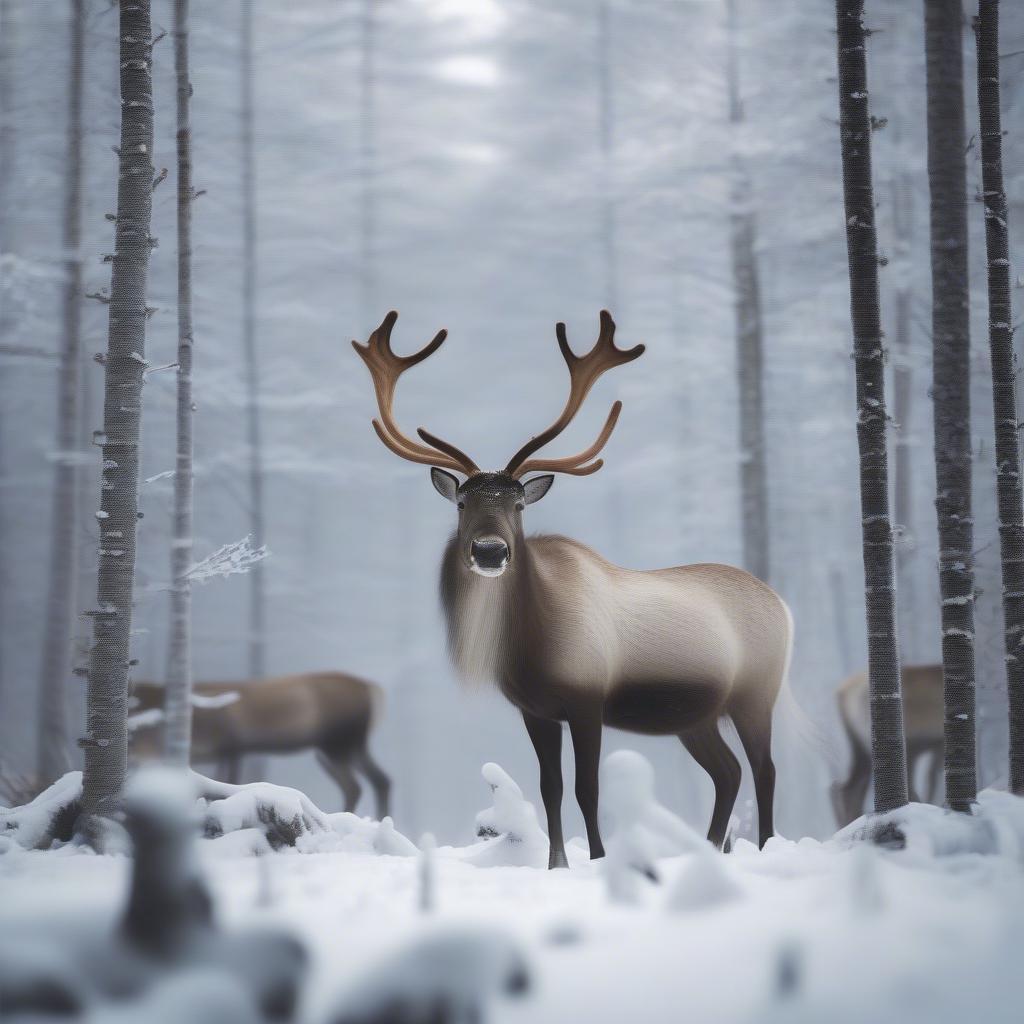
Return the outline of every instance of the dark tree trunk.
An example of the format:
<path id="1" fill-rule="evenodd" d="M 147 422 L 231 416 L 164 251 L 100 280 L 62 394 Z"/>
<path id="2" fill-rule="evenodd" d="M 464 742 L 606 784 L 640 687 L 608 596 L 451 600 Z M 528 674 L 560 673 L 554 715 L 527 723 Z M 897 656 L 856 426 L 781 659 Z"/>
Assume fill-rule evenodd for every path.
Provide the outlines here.
<path id="1" fill-rule="evenodd" d="M 63 220 L 64 278 L 62 301 L 62 338 L 58 374 L 53 499 L 47 608 L 38 692 L 37 731 L 37 772 L 39 785 L 47 785 L 71 768 L 67 721 L 68 682 L 71 677 L 77 581 L 78 479 L 77 469 L 82 281 L 81 230 L 83 161 L 82 122 L 85 19 L 84 0 L 71 0 L 67 139 Z"/>
<path id="2" fill-rule="evenodd" d="M 243 238 L 243 343 L 247 388 L 247 438 L 249 457 L 249 493 L 252 545 L 257 548 L 265 544 L 264 483 L 261 432 L 259 359 L 256 329 L 257 272 L 256 265 L 256 212 L 254 122 L 253 12 L 252 0 L 242 0 L 242 55 L 241 78 Z M 248 631 L 248 675 L 253 681 L 266 676 L 266 608 L 265 583 L 262 564 L 257 562 L 250 570 L 250 597 Z"/>
<path id="3" fill-rule="evenodd" d="M 999 63 L 999 0 L 979 0 L 977 31 L 977 76 L 988 282 L 989 332 L 992 371 L 999 524 L 1003 593 L 1006 664 L 1009 705 L 1009 789 L 1024 796 L 1024 495 L 1022 491 L 1020 448 L 1016 410 L 1016 376 L 1013 350 L 1007 201 L 1003 182 Z"/>
<path id="4" fill-rule="evenodd" d="M 907 777 L 894 584 L 894 546 L 889 504 L 884 358 L 880 320 L 877 243 L 871 165 L 871 130 L 868 99 L 863 0 L 837 0 L 840 129 L 857 395 L 857 416 L 867 631 L 872 759 L 875 810 L 884 813 L 907 803 Z"/>
<path id="5" fill-rule="evenodd" d="M 764 403 L 763 326 L 756 248 L 757 230 L 752 201 L 752 185 L 740 152 L 739 137 L 744 120 L 739 77 L 739 26 L 736 0 L 727 0 L 729 116 L 732 134 L 730 228 L 735 310 L 737 381 L 740 417 L 739 428 L 741 508 L 744 568 L 767 583 L 770 573 Z"/>
<path id="6" fill-rule="evenodd" d="M 193 350 L 191 217 L 193 197 L 190 113 L 191 84 L 189 74 L 189 0 L 174 0 L 174 44 L 176 87 L 178 330 L 176 418 L 176 458 L 174 484 L 173 532 L 171 554 L 171 610 L 169 668 L 165 694 L 164 753 L 168 762 L 185 768 L 190 763 L 192 674 L 191 665 L 191 585 L 187 574 L 193 560 L 193 421 L 192 372 Z"/>
<path id="7" fill-rule="evenodd" d="M 963 82 L 961 0 L 928 0 L 924 3 L 927 88 L 928 156 L 931 237 L 934 441 L 945 706 L 945 764 L 947 803 L 955 810 L 967 811 L 976 797 L 975 730 L 973 522 L 971 508 L 969 297 L 966 197 L 965 124 Z"/>
<path id="8" fill-rule="evenodd" d="M 88 685 L 87 734 L 80 742 L 85 747 L 82 815 L 102 813 L 122 789 L 127 765 L 126 718 L 137 522 L 140 419 L 145 363 L 147 274 L 151 248 L 150 225 L 152 198 L 153 105 L 151 59 L 151 21 L 149 0 L 134 0 L 119 5 L 121 127 L 115 244 L 113 256 L 108 345 L 105 364 L 104 426 L 100 436 L 103 457 L 97 598 Z"/>

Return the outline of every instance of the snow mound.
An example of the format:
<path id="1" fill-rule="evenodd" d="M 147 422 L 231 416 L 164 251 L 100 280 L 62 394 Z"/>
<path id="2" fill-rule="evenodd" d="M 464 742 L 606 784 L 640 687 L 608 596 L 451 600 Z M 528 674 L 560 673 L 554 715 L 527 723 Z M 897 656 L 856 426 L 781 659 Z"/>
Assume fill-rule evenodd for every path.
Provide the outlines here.
<path id="1" fill-rule="evenodd" d="M 680 819 L 657 801 L 654 791 L 654 771 L 649 761 L 636 751 L 620 750 L 608 756 L 602 763 L 600 771 L 602 827 L 605 834 L 606 857 L 602 865 L 610 900 L 621 903 L 637 903 L 641 896 L 645 878 L 650 882 L 660 881 L 656 863 L 659 858 L 688 853 L 703 855 L 714 851 L 709 843 Z"/>
<path id="2" fill-rule="evenodd" d="M 243 856 L 260 857 L 273 851 L 264 831 L 260 828 L 247 828 L 217 836 L 207 838 L 203 843 L 201 849 L 202 856 L 218 859 L 227 859 Z"/>
<path id="3" fill-rule="evenodd" d="M 538 823 L 535 808 L 523 795 L 521 787 L 496 763 L 485 763 L 480 772 L 492 791 L 492 806 L 476 815 L 476 833 L 481 841 L 457 851 L 459 858 L 480 867 L 507 866 L 547 867 L 549 846 L 548 839 Z"/>
<path id="4" fill-rule="evenodd" d="M 0 837 L 6 837 L 23 849 L 46 849 L 54 842 L 65 842 L 71 839 L 80 804 L 82 791 L 82 772 L 73 770 L 63 776 L 25 805 L 12 808 L 0 808 Z"/>
<path id="5" fill-rule="evenodd" d="M 838 832 L 833 840 L 840 846 L 848 846 L 872 839 L 884 830 L 893 845 L 918 858 L 970 855 L 998 855 L 1024 863 L 1024 799 L 1002 791 L 984 790 L 979 796 L 971 814 L 961 813 L 928 804 L 913 803 L 883 815 L 866 814 Z"/>
<path id="6" fill-rule="evenodd" d="M 389 952 L 337 996 L 335 1010 L 327 1015 L 327 1024 L 432 1024 L 436 1021 L 467 1022 L 485 1020 L 488 1005 L 497 997 L 521 997 L 530 990 L 532 973 L 517 942 L 501 931 L 480 925 L 450 924 L 428 928 L 396 950 Z"/>
<path id="7" fill-rule="evenodd" d="M 350 812 L 338 812 L 324 815 L 328 830 L 305 833 L 296 840 L 296 849 L 302 853 L 344 852 L 409 857 L 417 856 L 419 851 L 414 843 L 396 829 L 391 818 L 387 817 L 380 821 L 359 816 Z"/>
<path id="8" fill-rule="evenodd" d="M 725 863 L 726 858 L 712 849 L 705 853 L 695 854 L 690 858 L 671 888 L 666 904 L 667 910 L 683 912 L 708 910 L 738 900 L 744 892 L 733 879 Z"/>

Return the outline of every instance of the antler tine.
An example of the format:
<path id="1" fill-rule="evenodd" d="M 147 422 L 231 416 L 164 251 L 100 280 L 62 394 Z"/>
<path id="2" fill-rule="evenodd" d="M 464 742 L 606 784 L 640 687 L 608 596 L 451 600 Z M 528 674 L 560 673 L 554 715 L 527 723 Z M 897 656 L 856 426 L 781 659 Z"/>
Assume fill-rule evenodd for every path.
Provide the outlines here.
<path id="1" fill-rule="evenodd" d="M 506 466 L 506 472 L 518 477 L 527 471 L 524 467 L 528 464 L 537 469 L 537 459 L 527 464 L 529 457 L 560 434 L 576 415 L 592 387 L 604 372 L 632 361 L 645 352 L 645 346 L 641 344 L 627 350 L 617 348 L 614 342 L 615 324 L 607 310 L 600 312 L 600 332 L 594 347 L 586 354 L 578 357 L 569 346 L 564 323 L 556 323 L 556 338 L 570 375 L 570 393 L 561 414 L 552 425 L 523 445 Z M 588 458 L 601 449 L 613 429 L 618 413 L 614 407 L 600 436 L 604 438 Z M 560 463 L 556 471 L 573 472 L 561 466 L 579 466 L 579 456 L 563 460 L 543 460 L 547 463 Z M 595 472 L 599 465 L 587 472 Z"/>
<path id="2" fill-rule="evenodd" d="M 602 429 L 595 442 L 588 448 L 576 455 L 555 459 L 529 459 L 516 469 L 513 475 L 518 478 L 532 472 L 544 471 L 557 472 L 580 476 L 589 475 L 599 470 L 603 465 L 603 460 L 599 459 L 590 463 L 601 451 L 607 443 L 617 423 L 622 407 L 622 402 L 617 400 L 613 405 Z"/>
<path id="3" fill-rule="evenodd" d="M 398 356 L 391 347 L 391 334 L 398 315 L 396 311 L 390 311 L 364 346 L 353 340 L 352 345 L 370 371 L 381 419 L 374 420 L 373 425 L 378 436 L 390 450 L 409 461 L 451 469 L 469 475 L 480 472 L 475 463 L 457 448 L 442 441 L 444 448 L 440 450 L 422 445 L 405 435 L 396 424 L 392 413 L 394 393 L 399 377 L 408 369 L 426 359 L 438 349 L 447 337 L 447 331 L 443 329 L 422 349 L 408 356 Z"/>

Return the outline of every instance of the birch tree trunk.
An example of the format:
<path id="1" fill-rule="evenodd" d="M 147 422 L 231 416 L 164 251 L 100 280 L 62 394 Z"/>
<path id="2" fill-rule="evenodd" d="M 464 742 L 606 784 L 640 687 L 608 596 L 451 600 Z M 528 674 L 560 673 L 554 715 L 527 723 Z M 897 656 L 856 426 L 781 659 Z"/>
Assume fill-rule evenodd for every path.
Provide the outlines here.
<path id="1" fill-rule="evenodd" d="M 123 787 L 127 760 L 126 712 L 137 525 L 140 419 L 145 363 L 147 273 L 151 247 L 153 116 L 150 0 L 126 0 L 120 4 L 119 21 L 121 123 L 115 241 L 113 257 L 108 344 L 105 365 L 104 423 L 100 438 L 103 456 L 97 598 L 88 682 L 87 733 L 80 742 L 85 749 L 82 812 L 85 818 L 104 811 Z"/>
<path id="2" fill-rule="evenodd" d="M 999 0 L 980 0 L 977 27 L 977 73 L 988 284 L 989 326 L 995 430 L 995 445 L 1005 636 L 1006 669 L 1009 706 L 1009 789 L 1024 796 L 1024 495 L 1022 491 L 1020 447 L 1016 409 L 1016 375 L 1013 352 L 1007 200 L 1003 182 L 999 63 Z"/>
<path id="3" fill-rule="evenodd" d="M 763 388 L 763 325 L 756 248 L 756 222 L 752 205 L 751 184 L 740 150 L 740 136 L 744 120 L 739 77 L 739 26 L 737 0 L 727 0 L 728 59 L 727 63 L 729 118 L 732 136 L 730 218 L 731 254 L 734 282 L 736 333 L 736 351 L 740 420 L 739 427 L 741 510 L 744 568 L 767 583 L 770 575 L 766 454 L 764 441 L 765 427 Z"/>
<path id="4" fill-rule="evenodd" d="M 189 74 L 189 0 L 174 0 L 174 46 L 176 86 L 178 332 L 176 418 L 176 457 L 174 483 L 173 533 L 171 551 L 171 595 L 170 650 L 164 704 L 164 756 L 169 763 L 183 767 L 190 764 L 192 671 L 191 666 L 191 585 L 187 575 L 193 560 L 193 419 L 192 374 L 193 351 L 191 218 L 193 198 L 190 113 L 191 84 Z"/>
<path id="5" fill-rule="evenodd" d="M 259 394 L 260 381 L 256 329 L 256 218 L 254 124 L 253 18 L 252 0 L 242 0 L 242 18 L 241 78 L 243 238 L 243 346 L 246 369 L 247 403 L 247 439 L 249 455 L 249 482 L 250 522 L 253 546 L 258 548 L 265 543 L 264 492 Z M 250 595 L 248 633 L 248 671 L 251 681 L 265 677 L 266 617 L 265 583 L 262 563 L 257 563 L 250 569 Z"/>
<path id="6" fill-rule="evenodd" d="M 907 776 L 894 583 L 894 546 L 889 504 L 884 358 L 880 320 L 877 242 L 871 164 L 871 129 L 868 100 L 863 0 L 837 0 L 840 129 L 854 347 L 867 634 L 874 805 L 876 812 L 887 812 L 907 803 Z"/>
<path id="7" fill-rule="evenodd" d="M 47 785 L 70 769 L 67 720 L 68 684 L 71 677 L 77 577 L 77 470 L 79 381 L 82 287 L 81 231 L 83 162 L 82 123 L 85 20 L 84 0 L 71 0 L 67 140 L 63 221 L 64 275 L 62 306 L 62 336 L 58 376 L 53 499 L 47 607 L 38 693 L 37 728 L 37 774 L 40 785 Z"/>
<path id="8" fill-rule="evenodd" d="M 924 5 L 927 88 L 928 164 L 930 195 L 932 297 L 934 439 L 945 706 L 945 766 L 947 801 L 954 810 L 967 811 L 976 797 L 975 728 L 973 524 L 971 506 L 969 295 L 966 199 L 965 123 L 963 84 L 961 0 L 926 0 Z"/>

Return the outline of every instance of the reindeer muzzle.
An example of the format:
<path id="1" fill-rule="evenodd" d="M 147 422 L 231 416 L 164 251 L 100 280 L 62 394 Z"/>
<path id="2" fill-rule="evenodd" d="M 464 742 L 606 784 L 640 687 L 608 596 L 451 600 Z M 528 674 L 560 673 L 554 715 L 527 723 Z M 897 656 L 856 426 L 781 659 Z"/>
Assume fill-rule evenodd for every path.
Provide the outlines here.
<path id="1" fill-rule="evenodd" d="M 509 561 L 509 549 L 507 544 L 498 537 L 484 537 L 471 541 L 470 562 L 472 570 L 483 576 L 490 577 L 500 576 L 504 571 Z"/>

